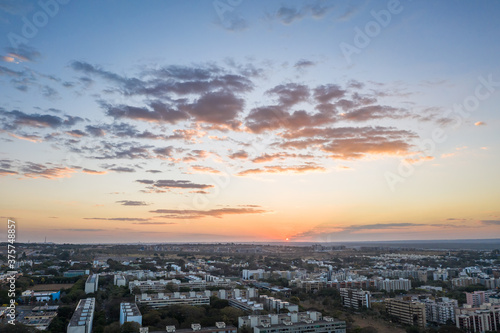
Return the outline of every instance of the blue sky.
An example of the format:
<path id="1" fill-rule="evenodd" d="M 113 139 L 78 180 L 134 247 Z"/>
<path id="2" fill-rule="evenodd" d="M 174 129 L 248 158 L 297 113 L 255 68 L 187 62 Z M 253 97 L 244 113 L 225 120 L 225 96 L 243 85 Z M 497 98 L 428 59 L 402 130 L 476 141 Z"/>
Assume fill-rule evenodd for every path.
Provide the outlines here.
<path id="1" fill-rule="evenodd" d="M 0 5 L 0 160 L 0 181 L 6 190 L 1 196 L 1 216 L 21 221 L 20 240 L 41 241 L 48 232 L 53 241 L 95 242 L 150 241 L 266 241 L 270 240 L 317 241 L 452 238 L 488 238 L 499 233 L 499 123 L 498 108 L 500 84 L 499 2 L 341 1 L 59 1 L 3 1 Z M 346 58 L 346 45 L 357 49 Z M 377 15 L 387 22 L 377 23 Z"/>

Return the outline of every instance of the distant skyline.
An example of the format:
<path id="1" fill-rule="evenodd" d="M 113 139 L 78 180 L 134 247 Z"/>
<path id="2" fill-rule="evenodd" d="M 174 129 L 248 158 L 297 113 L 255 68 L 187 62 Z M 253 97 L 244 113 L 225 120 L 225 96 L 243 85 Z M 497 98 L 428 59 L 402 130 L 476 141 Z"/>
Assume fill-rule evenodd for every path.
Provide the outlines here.
<path id="1" fill-rule="evenodd" d="M 147 1 L 9 1 L 0 2 L 0 214 L 5 222 L 0 230 L 0 242 L 6 241 L 7 217 L 18 222 L 18 241 L 72 243 L 237 242 L 324 242 L 458 239 L 488 239 L 500 237 L 500 44 L 500 3 L 492 1 L 475 2 L 359 1 Z"/>

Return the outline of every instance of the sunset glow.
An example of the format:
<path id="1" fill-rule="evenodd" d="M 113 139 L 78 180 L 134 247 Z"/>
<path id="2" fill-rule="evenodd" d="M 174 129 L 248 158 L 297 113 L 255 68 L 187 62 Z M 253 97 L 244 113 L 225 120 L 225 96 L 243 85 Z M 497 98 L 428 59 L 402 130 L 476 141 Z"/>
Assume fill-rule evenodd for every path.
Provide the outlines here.
<path id="1" fill-rule="evenodd" d="M 500 234 L 500 66 L 499 2 L 426 2 L 242 1 L 221 12 L 212 2 L 162 1 L 141 2 L 75 1 L 60 5 L 41 27 L 32 18 L 43 9 L 35 2 L 20 1 L 0 8 L 2 24 L 0 59 L 0 146 L 1 216 L 19 222 L 19 241 L 93 243 L 141 242 L 319 242 L 431 239 L 497 238 Z M 381 11 L 388 14 L 388 22 L 376 23 Z M 365 31 L 371 21 L 379 31 Z M 27 22 L 37 29 L 28 36 Z"/>

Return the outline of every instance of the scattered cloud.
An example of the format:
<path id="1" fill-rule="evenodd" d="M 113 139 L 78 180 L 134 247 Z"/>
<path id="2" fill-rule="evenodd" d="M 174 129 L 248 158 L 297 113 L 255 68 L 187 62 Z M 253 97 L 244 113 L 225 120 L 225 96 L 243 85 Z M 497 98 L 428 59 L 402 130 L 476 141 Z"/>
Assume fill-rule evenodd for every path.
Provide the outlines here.
<path id="1" fill-rule="evenodd" d="M 489 225 L 500 226 L 500 220 L 482 220 L 481 223 L 485 225 Z"/>
<path id="2" fill-rule="evenodd" d="M 44 178 L 48 179 L 67 178 L 71 177 L 72 174 L 77 172 L 77 169 L 73 168 L 66 167 L 53 165 L 52 163 L 47 163 L 47 165 L 40 164 L 31 162 L 27 162 L 21 167 L 21 171 L 25 177 L 32 178 Z"/>
<path id="3" fill-rule="evenodd" d="M 114 218 L 94 217 L 90 217 L 88 218 L 82 218 L 85 220 L 96 220 L 115 221 L 134 222 L 146 222 L 150 220 L 150 218 L 138 218 L 120 217 Z"/>
<path id="4" fill-rule="evenodd" d="M 185 210 L 167 209 L 161 209 L 150 211 L 151 213 L 160 214 L 166 214 L 160 216 L 161 218 L 174 219 L 197 219 L 207 217 L 212 217 L 221 218 L 225 215 L 257 214 L 269 213 L 269 211 L 263 209 L 259 206 L 251 206 L 253 207 L 230 208 L 226 208 L 206 210 L 195 210 L 189 209 Z"/>
<path id="5" fill-rule="evenodd" d="M 83 122 L 83 118 L 68 115 L 61 117 L 49 114 L 28 114 L 17 110 L 7 111 L 0 107 L 0 117 L 2 121 L 2 125 L 5 130 L 11 130 L 23 127 L 46 128 L 51 128 L 56 129 L 62 127 L 67 127 L 72 126 L 79 122 Z"/>
<path id="6" fill-rule="evenodd" d="M 143 201 L 138 201 L 126 200 L 122 200 L 120 201 L 116 201 L 116 203 L 118 203 L 124 206 L 148 206 L 149 204 Z"/>
<path id="7" fill-rule="evenodd" d="M 151 180 L 136 180 L 136 182 L 147 185 L 151 188 L 168 189 L 174 188 L 181 189 L 206 189 L 214 187 L 213 185 L 204 184 L 200 184 L 194 183 L 188 180 L 159 180 L 155 181 Z"/>
<path id="8" fill-rule="evenodd" d="M 421 162 L 434 160 L 434 157 L 432 156 L 417 156 L 419 157 L 407 158 L 403 160 L 407 162 L 413 164 Z"/>
<path id="9" fill-rule="evenodd" d="M 210 167 L 198 165 L 192 165 L 191 168 L 192 171 L 200 173 L 210 173 L 217 174 L 221 173 L 220 171 Z"/>
<path id="10" fill-rule="evenodd" d="M 239 151 L 230 154 L 227 156 L 231 159 L 246 159 L 248 158 L 248 154 L 247 152 L 243 150 L 239 150 Z"/>
<path id="11" fill-rule="evenodd" d="M 99 175 L 105 174 L 108 172 L 106 171 L 99 171 L 85 168 L 81 170 L 83 171 L 81 172 L 85 173 Z"/>
<path id="12" fill-rule="evenodd" d="M 316 62 L 310 60 L 302 59 L 298 61 L 297 61 L 294 66 L 297 69 L 301 70 L 307 68 L 312 67 L 316 65 Z"/>
<path id="13" fill-rule="evenodd" d="M 276 165 L 272 166 L 266 166 L 262 168 L 258 168 L 245 170 L 236 174 L 239 176 L 244 176 L 252 174 L 271 173 L 293 173 L 320 172 L 325 172 L 326 170 L 325 168 L 314 163 L 306 163 L 306 164 L 295 166 L 280 166 Z"/>
<path id="14" fill-rule="evenodd" d="M 268 14 L 267 18 L 271 20 L 275 20 L 285 25 L 289 25 L 299 21 L 306 17 L 310 17 L 316 19 L 321 19 L 334 7 L 330 5 L 325 5 L 325 1 L 317 1 L 313 4 L 306 4 L 301 7 L 296 7 L 287 5 L 283 5 L 278 8 L 274 14 Z"/>

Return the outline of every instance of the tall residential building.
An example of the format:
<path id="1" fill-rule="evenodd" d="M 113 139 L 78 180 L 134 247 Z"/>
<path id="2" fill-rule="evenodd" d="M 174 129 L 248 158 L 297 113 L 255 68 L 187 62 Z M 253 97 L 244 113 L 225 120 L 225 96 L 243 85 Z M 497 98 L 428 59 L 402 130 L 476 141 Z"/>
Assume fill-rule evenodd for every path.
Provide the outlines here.
<path id="1" fill-rule="evenodd" d="M 398 318 L 401 323 L 414 326 L 417 326 L 421 328 L 425 328 L 426 322 L 426 309 L 425 304 L 415 301 L 410 300 L 390 299 L 385 300 L 386 309 L 387 313 L 394 316 Z"/>
<path id="2" fill-rule="evenodd" d="M 493 305 L 486 303 L 479 307 L 473 308 L 469 306 L 464 306 L 464 308 L 456 308 L 456 326 L 461 329 L 465 330 L 467 332 L 478 332 L 483 333 L 487 331 L 500 331 L 500 305 Z"/>
<path id="3" fill-rule="evenodd" d="M 470 305 L 472 307 L 478 307 L 483 304 L 485 303 L 489 303 L 489 297 L 494 295 L 497 294 L 493 291 L 475 291 L 472 293 L 466 292 L 466 295 L 467 305 Z"/>
<path id="4" fill-rule="evenodd" d="M 365 308 L 371 308 L 371 295 L 369 291 L 360 290 L 348 288 L 341 288 L 340 291 L 341 301 L 343 306 L 356 309 Z"/>
<path id="5" fill-rule="evenodd" d="M 91 274 L 87 279 L 85 285 L 85 290 L 86 294 L 93 293 L 95 293 L 98 289 L 98 274 Z"/>
<path id="6" fill-rule="evenodd" d="M 448 320 L 454 323 L 455 321 L 455 308 L 459 306 L 457 300 L 442 297 L 435 300 L 428 299 L 423 302 L 426 308 L 426 318 L 427 322 L 434 322 L 440 324 L 446 324 Z"/>
<path id="7" fill-rule="evenodd" d="M 475 277 L 458 277 L 460 278 L 456 278 L 452 279 L 452 286 L 455 287 L 464 287 L 475 284 L 479 284 L 480 280 L 479 278 Z"/>
<path id="8" fill-rule="evenodd" d="M 136 304 L 134 303 L 121 303 L 120 306 L 120 325 L 122 325 L 126 322 L 135 322 L 142 326 L 142 316 Z"/>
<path id="9" fill-rule="evenodd" d="M 91 333 L 92 329 L 92 324 L 94 316 L 95 304 L 95 298 L 88 298 L 80 300 L 67 328 L 67 333 Z"/>
<path id="10" fill-rule="evenodd" d="M 405 279 L 399 278 L 401 279 L 393 280 L 386 279 L 384 280 L 380 280 L 376 281 L 376 285 L 378 290 L 384 290 L 388 291 L 403 290 L 407 291 L 411 289 L 411 281 L 407 279 Z"/>

